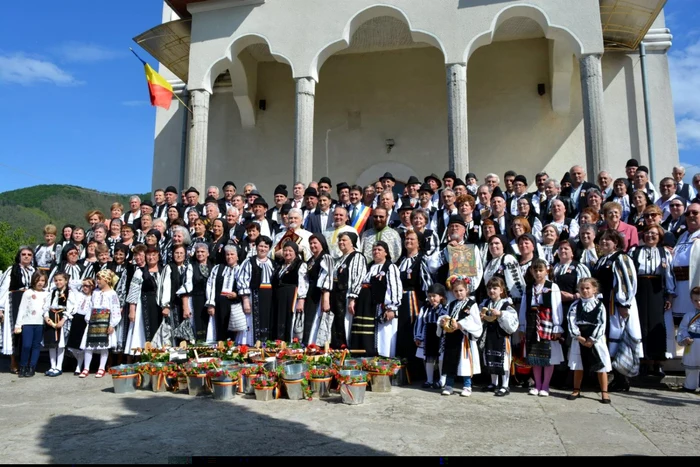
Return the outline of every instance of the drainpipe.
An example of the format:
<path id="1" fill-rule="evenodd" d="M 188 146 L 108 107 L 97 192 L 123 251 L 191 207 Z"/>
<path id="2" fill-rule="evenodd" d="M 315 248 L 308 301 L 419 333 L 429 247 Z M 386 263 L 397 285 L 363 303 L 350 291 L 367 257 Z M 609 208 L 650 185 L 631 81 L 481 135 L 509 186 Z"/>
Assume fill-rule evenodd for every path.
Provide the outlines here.
<path id="1" fill-rule="evenodd" d="M 185 172 L 188 144 L 188 134 L 189 112 L 187 108 L 189 105 L 189 93 L 186 87 L 184 86 L 181 97 L 185 105 L 182 105 L 183 119 L 181 143 L 181 155 L 179 192 L 185 189 Z"/>
<path id="2" fill-rule="evenodd" d="M 642 40 L 639 47 L 641 71 L 643 88 L 643 96 L 645 112 L 646 129 L 649 163 L 649 178 L 652 184 L 654 183 L 655 179 L 655 162 L 654 142 L 651 118 L 651 112 L 649 100 L 649 96 L 647 79 L 646 56 L 646 46 Z"/>

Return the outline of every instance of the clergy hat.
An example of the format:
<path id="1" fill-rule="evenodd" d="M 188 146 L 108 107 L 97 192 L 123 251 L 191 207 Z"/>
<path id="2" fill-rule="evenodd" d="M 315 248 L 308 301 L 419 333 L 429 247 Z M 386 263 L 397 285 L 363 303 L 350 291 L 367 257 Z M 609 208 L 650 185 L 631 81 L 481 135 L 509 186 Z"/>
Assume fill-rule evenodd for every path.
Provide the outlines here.
<path id="1" fill-rule="evenodd" d="M 649 169 L 645 166 L 641 165 L 637 167 L 637 172 L 643 172 L 648 174 L 649 173 Z"/>
<path id="2" fill-rule="evenodd" d="M 634 167 L 639 167 L 639 164 L 637 160 L 635 159 L 629 159 L 626 164 L 625 167 L 625 168 Z"/>
<path id="3" fill-rule="evenodd" d="M 464 226 L 466 229 L 466 224 L 462 217 L 458 215 L 451 215 L 449 218 L 448 226 L 452 224 L 458 224 Z"/>
<path id="4" fill-rule="evenodd" d="M 517 175 L 514 179 L 514 183 L 517 182 L 521 182 L 525 185 L 527 186 L 528 185 L 526 177 L 523 175 Z"/>
<path id="5" fill-rule="evenodd" d="M 410 197 L 405 196 L 401 198 L 401 206 L 398 210 L 398 212 L 409 210 L 414 210 L 414 207 L 412 206 Z"/>
<path id="6" fill-rule="evenodd" d="M 166 193 L 172 193 L 176 194 L 178 193 L 177 189 L 173 186 L 169 186 L 163 191 Z"/>
<path id="7" fill-rule="evenodd" d="M 224 189 L 229 186 L 231 186 L 235 189 L 238 189 L 233 181 L 226 181 L 223 186 L 223 190 Z"/>
<path id="8" fill-rule="evenodd" d="M 453 184 L 453 189 L 459 186 L 466 186 L 465 182 L 459 178 L 456 178 Z"/>
<path id="9" fill-rule="evenodd" d="M 268 206 L 268 205 L 264 199 L 260 196 L 258 196 L 255 200 L 252 205 L 254 206 L 259 205 L 263 206 L 267 208 Z"/>
<path id="10" fill-rule="evenodd" d="M 506 199 L 502 191 L 499 186 L 496 186 L 493 190 L 492 194 L 491 195 L 491 199 L 498 197 L 499 197 L 505 200 Z"/>
<path id="11" fill-rule="evenodd" d="M 312 187 L 307 187 L 304 193 L 304 197 L 310 196 L 317 197 L 318 197 L 318 193 L 316 189 Z"/>
<path id="12" fill-rule="evenodd" d="M 198 195 L 200 194 L 197 189 L 193 187 L 189 187 L 186 191 L 185 193 L 187 194 L 192 193 L 196 193 Z"/>
<path id="13" fill-rule="evenodd" d="M 393 176 L 390 172 L 386 172 L 383 176 L 379 178 L 379 181 L 383 181 L 384 179 L 388 179 L 395 182 L 395 178 Z"/>
<path id="14" fill-rule="evenodd" d="M 467 173 L 465 179 L 473 178 L 478 181 L 478 179 L 475 173 L 469 172 L 471 173 Z"/>
<path id="15" fill-rule="evenodd" d="M 434 283 L 429 286 L 429 287 L 427 291 L 427 294 L 433 294 L 438 295 L 444 298 L 446 298 L 447 293 L 445 288 L 442 284 L 438 283 Z"/>
<path id="16" fill-rule="evenodd" d="M 280 184 L 275 188 L 274 195 L 283 194 L 285 197 L 288 196 L 287 186 L 282 184 Z"/>
<path id="17" fill-rule="evenodd" d="M 412 185 L 416 184 L 420 185 L 421 183 L 417 178 L 416 176 L 410 176 L 406 184 L 407 185 Z"/>
<path id="18" fill-rule="evenodd" d="M 431 173 L 430 175 L 425 177 L 423 182 L 427 184 L 431 179 L 435 181 L 437 184 L 439 189 L 440 188 L 442 187 L 442 182 L 439 178 L 435 173 Z"/>
<path id="19" fill-rule="evenodd" d="M 325 183 L 332 187 L 332 183 L 329 177 L 321 177 L 318 183 L 321 184 L 321 183 Z"/>
<path id="20" fill-rule="evenodd" d="M 419 189 L 419 193 L 422 192 L 427 192 L 431 194 L 431 196 L 434 192 L 430 185 L 426 182 L 427 183 L 423 183 Z"/>
<path id="21" fill-rule="evenodd" d="M 562 184 L 567 183 L 571 184 L 572 182 L 571 176 L 569 172 L 566 172 L 562 179 L 560 183 Z"/>
<path id="22" fill-rule="evenodd" d="M 457 177 L 454 171 L 446 171 L 443 177 L 443 180 L 448 178 L 456 181 Z"/>
<path id="23" fill-rule="evenodd" d="M 336 190 L 338 194 L 339 194 L 342 189 L 346 189 L 346 187 L 349 191 L 350 187 L 346 182 L 341 182 L 336 186 Z"/>
<path id="24" fill-rule="evenodd" d="M 284 215 L 288 214 L 291 209 L 292 209 L 292 205 L 289 203 L 287 203 L 282 205 L 279 211 L 280 213 L 280 215 Z"/>

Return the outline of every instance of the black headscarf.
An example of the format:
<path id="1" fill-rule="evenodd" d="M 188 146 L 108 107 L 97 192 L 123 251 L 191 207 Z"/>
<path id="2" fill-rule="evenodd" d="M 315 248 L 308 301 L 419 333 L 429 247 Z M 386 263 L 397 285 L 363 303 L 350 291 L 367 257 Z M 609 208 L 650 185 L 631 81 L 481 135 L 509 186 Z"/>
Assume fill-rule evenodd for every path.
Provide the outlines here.
<path id="1" fill-rule="evenodd" d="M 387 262 L 392 262 L 392 260 L 388 244 L 385 242 L 380 240 L 375 243 L 373 247 L 379 246 L 383 248 L 387 254 L 386 259 Z"/>
<path id="2" fill-rule="evenodd" d="M 324 236 L 320 234 L 314 234 L 309 237 L 309 241 L 313 240 L 311 239 L 316 239 L 320 243 L 322 247 L 322 251 L 320 255 L 329 254 L 329 248 L 326 240 Z"/>

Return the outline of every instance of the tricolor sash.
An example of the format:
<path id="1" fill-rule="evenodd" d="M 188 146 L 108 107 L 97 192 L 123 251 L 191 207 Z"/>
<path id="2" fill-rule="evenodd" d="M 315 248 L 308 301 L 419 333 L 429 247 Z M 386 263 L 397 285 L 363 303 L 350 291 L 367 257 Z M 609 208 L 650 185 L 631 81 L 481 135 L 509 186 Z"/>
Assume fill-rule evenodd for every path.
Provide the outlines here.
<path id="1" fill-rule="evenodd" d="M 362 206 L 359 211 L 355 213 L 355 215 L 351 221 L 351 226 L 354 227 L 358 234 L 361 234 L 364 227 L 371 214 L 372 209 L 366 206 Z"/>

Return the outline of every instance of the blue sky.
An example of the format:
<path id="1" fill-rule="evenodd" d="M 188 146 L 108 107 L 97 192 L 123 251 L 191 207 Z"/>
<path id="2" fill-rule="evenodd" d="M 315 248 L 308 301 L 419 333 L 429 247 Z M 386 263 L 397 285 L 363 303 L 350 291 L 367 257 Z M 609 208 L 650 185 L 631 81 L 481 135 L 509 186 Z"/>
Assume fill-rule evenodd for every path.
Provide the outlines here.
<path id="1" fill-rule="evenodd" d="M 118 2 L 91 1 L 87 2 L 10 2 L 5 6 L 0 23 L 0 91 L 5 109 L 0 115 L 2 142 L 0 149 L 0 192 L 44 183 L 63 183 L 120 193 L 142 193 L 150 190 L 152 165 L 155 110 L 150 104 L 142 64 L 128 51 L 131 46 L 157 70 L 156 61 L 132 41 L 133 37 L 160 23 L 163 3 L 158 0 L 122 0 Z M 674 37 L 670 58 L 681 162 L 689 167 L 689 175 L 700 170 L 700 28 L 698 0 L 669 0 L 666 10 L 667 22 Z"/>

